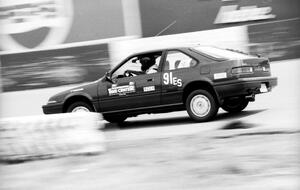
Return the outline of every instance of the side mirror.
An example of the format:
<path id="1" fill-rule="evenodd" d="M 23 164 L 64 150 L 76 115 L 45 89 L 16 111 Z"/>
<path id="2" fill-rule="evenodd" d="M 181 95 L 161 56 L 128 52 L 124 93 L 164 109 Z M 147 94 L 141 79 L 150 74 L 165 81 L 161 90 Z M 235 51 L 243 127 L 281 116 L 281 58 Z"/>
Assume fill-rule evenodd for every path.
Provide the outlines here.
<path id="1" fill-rule="evenodd" d="M 109 72 L 106 72 L 105 75 L 105 79 L 110 82 L 112 82 L 112 80 Z"/>

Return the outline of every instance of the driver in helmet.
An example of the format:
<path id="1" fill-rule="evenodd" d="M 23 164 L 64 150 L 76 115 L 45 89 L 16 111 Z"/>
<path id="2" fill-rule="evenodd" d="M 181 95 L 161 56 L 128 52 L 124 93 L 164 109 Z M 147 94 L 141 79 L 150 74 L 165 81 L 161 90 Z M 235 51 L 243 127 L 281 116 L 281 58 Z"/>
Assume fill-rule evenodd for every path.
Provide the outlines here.
<path id="1" fill-rule="evenodd" d="M 157 72 L 157 65 L 155 63 L 155 57 L 153 56 L 146 56 L 139 59 L 139 60 L 141 64 L 141 71 L 137 71 L 129 70 L 125 71 L 125 76 L 139 75 L 142 74 L 148 74 Z"/>

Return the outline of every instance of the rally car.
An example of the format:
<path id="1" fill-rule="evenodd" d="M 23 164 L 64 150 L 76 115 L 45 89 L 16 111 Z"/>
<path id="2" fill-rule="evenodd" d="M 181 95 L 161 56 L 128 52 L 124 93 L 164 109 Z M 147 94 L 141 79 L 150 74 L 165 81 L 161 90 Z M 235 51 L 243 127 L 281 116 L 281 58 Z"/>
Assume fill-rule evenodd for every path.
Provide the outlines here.
<path id="1" fill-rule="evenodd" d="M 277 77 L 271 77 L 269 59 L 258 56 L 251 55 L 238 51 L 207 46 L 197 46 L 193 47 L 184 47 L 156 50 L 144 52 L 132 55 L 128 57 L 98 80 L 88 84 L 62 92 L 51 97 L 46 105 L 42 107 L 45 114 L 85 111 L 86 112 L 100 112 L 106 121 L 120 123 L 126 120 L 126 118 L 148 113 L 159 113 L 175 111 L 186 110 L 191 118 L 198 122 L 209 121 L 215 117 L 220 107 L 226 111 L 231 112 L 239 112 L 246 108 L 249 102 L 254 101 L 257 94 L 269 92 L 273 87 L 277 85 Z"/>

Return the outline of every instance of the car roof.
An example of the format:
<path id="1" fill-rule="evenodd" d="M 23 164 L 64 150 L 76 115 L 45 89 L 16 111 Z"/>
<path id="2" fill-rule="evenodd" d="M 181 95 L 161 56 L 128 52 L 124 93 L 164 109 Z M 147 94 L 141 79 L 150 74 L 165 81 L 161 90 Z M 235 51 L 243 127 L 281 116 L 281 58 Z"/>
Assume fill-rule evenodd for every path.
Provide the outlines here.
<path id="1" fill-rule="evenodd" d="M 157 49 L 153 49 L 144 51 L 139 51 L 132 54 L 130 55 L 133 56 L 133 55 L 146 54 L 151 53 L 159 51 L 164 51 L 169 50 L 176 49 L 180 50 L 190 48 L 194 46 L 173 46 L 175 47 L 170 47 Z"/>

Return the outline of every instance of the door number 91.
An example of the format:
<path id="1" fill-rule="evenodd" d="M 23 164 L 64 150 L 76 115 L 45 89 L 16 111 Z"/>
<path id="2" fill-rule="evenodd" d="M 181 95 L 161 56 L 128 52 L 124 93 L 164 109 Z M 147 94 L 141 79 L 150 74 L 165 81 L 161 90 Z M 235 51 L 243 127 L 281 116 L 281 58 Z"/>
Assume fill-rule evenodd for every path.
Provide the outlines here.
<path id="1" fill-rule="evenodd" d="M 169 73 L 164 73 L 163 76 L 163 81 L 165 85 L 169 85 L 169 84 L 178 86 L 179 87 L 183 86 L 182 85 L 182 80 L 177 78 L 178 77 L 173 77 L 173 73 L 171 72 Z"/>

